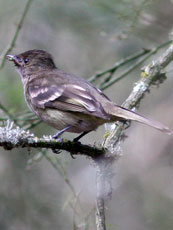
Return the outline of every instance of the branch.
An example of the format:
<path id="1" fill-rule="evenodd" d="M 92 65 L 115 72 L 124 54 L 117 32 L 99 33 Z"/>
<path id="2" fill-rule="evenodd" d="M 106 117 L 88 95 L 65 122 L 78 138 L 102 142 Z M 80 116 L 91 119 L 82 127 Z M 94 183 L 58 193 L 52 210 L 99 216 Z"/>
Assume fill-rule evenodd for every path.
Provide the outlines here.
<path id="1" fill-rule="evenodd" d="M 106 230 L 105 217 L 105 207 L 104 209 L 105 203 L 105 183 L 107 182 L 110 187 L 110 191 L 108 191 L 111 195 L 111 183 L 110 179 L 111 169 L 111 165 L 117 158 L 118 154 L 117 154 L 119 146 L 119 140 L 122 134 L 122 132 L 125 128 L 125 124 L 122 122 L 118 122 L 114 129 L 112 129 L 105 139 L 104 144 L 103 142 L 103 147 L 109 150 L 109 154 L 104 155 L 102 161 L 96 161 L 97 167 L 98 168 L 97 173 L 97 177 L 96 184 L 97 188 L 96 207 L 97 208 L 96 215 L 96 222 L 97 230 Z M 128 109 L 132 109 L 138 105 L 145 94 L 149 89 L 151 84 L 157 83 L 161 83 L 164 76 L 163 74 L 163 70 L 173 59 L 173 45 L 171 45 L 162 56 L 155 61 L 153 61 L 148 65 L 142 69 L 141 78 L 135 85 L 132 92 L 122 106 Z"/>
<path id="2" fill-rule="evenodd" d="M 44 148 L 48 149 L 65 150 L 69 152 L 73 155 L 77 155 L 79 154 L 88 156 L 93 158 L 97 158 L 105 153 L 105 150 L 102 148 L 98 148 L 94 146 L 84 145 L 79 142 L 67 141 L 69 140 L 58 141 L 52 138 L 51 136 L 42 138 L 34 137 L 34 134 L 32 134 L 28 131 L 23 130 L 19 127 L 13 127 L 13 122 L 7 121 L 7 123 L 4 127 L 0 127 L 0 146 L 4 147 L 7 150 L 11 150 L 11 149 L 20 147 L 25 148 L 33 147 L 34 148 Z"/>
<path id="3" fill-rule="evenodd" d="M 128 109 L 133 109 L 138 105 L 145 94 L 149 89 L 152 84 L 159 84 L 163 82 L 163 78 L 165 78 L 164 72 L 164 68 L 173 60 L 173 44 L 171 44 L 171 46 L 166 50 L 164 54 L 154 61 L 154 60 L 148 65 L 143 68 L 142 67 L 141 78 L 135 85 L 131 93 L 124 103 L 123 102 L 122 106 Z M 125 124 L 121 122 L 118 122 L 118 124 L 114 129 L 110 131 L 110 133 L 105 139 L 104 143 L 104 147 L 109 149 L 110 152 L 115 152 L 117 145 L 119 139 L 122 133 L 122 132 L 125 128 Z"/>
<path id="4" fill-rule="evenodd" d="M 102 162 L 96 162 L 97 166 L 96 177 L 96 215 L 96 224 L 97 230 L 106 230 L 105 217 L 105 206 L 104 202 L 105 194 L 105 183 L 106 179 L 105 176 L 104 163 L 102 159 Z"/>
<path id="5" fill-rule="evenodd" d="M 6 56 L 12 49 L 15 45 L 15 43 L 18 37 L 20 30 L 22 26 L 27 13 L 29 9 L 30 5 L 32 1 L 33 0 L 28 0 L 26 4 L 23 12 L 20 19 L 15 32 L 13 37 L 12 38 L 12 39 L 7 47 L 0 57 L 1 62 L 0 63 L 0 68 L 1 70 L 4 66 L 6 58 Z"/>

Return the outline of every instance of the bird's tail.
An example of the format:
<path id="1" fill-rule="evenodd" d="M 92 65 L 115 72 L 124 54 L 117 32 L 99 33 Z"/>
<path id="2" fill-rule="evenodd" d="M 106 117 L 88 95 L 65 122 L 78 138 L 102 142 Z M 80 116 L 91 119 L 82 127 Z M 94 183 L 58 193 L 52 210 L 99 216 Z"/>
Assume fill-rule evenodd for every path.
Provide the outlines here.
<path id="1" fill-rule="evenodd" d="M 155 121 L 152 120 L 144 117 L 134 112 L 124 108 L 115 104 L 109 104 L 111 105 L 107 106 L 106 107 L 108 111 L 106 111 L 110 116 L 111 114 L 111 120 L 116 120 L 114 121 L 120 120 L 120 118 L 127 120 L 133 120 L 138 122 L 143 123 L 154 128 L 159 130 L 167 134 L 172 135 L 173 133 L 168 127 L 159 122 Z"/>

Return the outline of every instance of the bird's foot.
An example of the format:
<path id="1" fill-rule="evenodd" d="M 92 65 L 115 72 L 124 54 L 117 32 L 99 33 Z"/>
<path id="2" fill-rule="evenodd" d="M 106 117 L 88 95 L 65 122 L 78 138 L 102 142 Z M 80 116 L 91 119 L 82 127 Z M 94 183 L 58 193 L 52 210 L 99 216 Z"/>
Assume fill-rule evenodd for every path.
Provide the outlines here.
<path id="1" fill-rule="evenodd" d="M 61 150 L 52 148 L 52 152 L 56 154 L 60 154 L 61 152 Z M 63 138 L 59 137 L 58 139 L 58 137 L 54 138 L 55 135 L 52 137 L 62 144 L 63 142 Z"/>

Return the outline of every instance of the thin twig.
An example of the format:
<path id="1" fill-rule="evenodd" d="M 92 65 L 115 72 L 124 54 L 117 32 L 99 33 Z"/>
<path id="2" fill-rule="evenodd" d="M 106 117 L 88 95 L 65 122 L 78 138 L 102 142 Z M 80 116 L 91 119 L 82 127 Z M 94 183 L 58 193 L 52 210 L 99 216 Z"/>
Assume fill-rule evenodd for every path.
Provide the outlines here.
<path id="1" fill-rule="evenodd" d="M 4 66 L 6 58 L 6 55 L 12 50 L 15 45 L 15 43 L 18 37 L 20 30 L 22 26 L 27 13 L 29 9 L 30 5 L 32 1 L 33 0 L 28 0 L 24 8 L 24 10 L 22 14 L 18 24 L 15 32 L 13 37 L 12 38 L 12 39 L 7 47 L 0 57 L 1 62 L 0 63 L 0 68 L 1 70 Z"/>
<path id="2" fill-rule="evenodd" d="M 103 71 L 98 72 L 94 75 L 89 78 L 88 81 L 90 81 L 92 83 L 96 81 L 98 79 L 106 74 L 110 74 L 113 75 L 117 69 L 132 61 L 133 61 L 141 57 L 146 55 L 148 53 L 152 52 L 152 54 L 154 54 L 160 50 L 162 48 L 170 44 L 171 44 L 172 41 L 170 40 L 168 41 L 163 43 L 157 47 L 156 47 L 152 49 L 144 49 L 123 59 L 118 62 L 117 61 L 114 65 L 107 69 Z M 148 56 L 148 57 L 149 58 L 151 55 Z M 146 58 L 145 60 L 147 60 Z"/>
<path id="3" fill-rule="evenodd" d="M 117 76 L 113 79 L 108 82 L 105 82 L 105 84 L 101 84 L 100 87 L 101 90 L 105 90 L 106 89 L 117 82 L 125 77 L 130 73 L 133 71 L 148 59 L 154 54 L 160 50 L 162 48 L 172 43 L 170 42 L 172 41 L 168 41 L 162 44 L 157 47 L 153 48 L 148 54 L 138 60 L 135 64 L 131 66 L 126 70 L 121 75 L 117 77 Z"/>
<path id="4" fill-rule="evenodd" d="M 81 209 L 81 206 L 78 195 L 76 193 L 75 189 L 70 180 L 64 167 L 64 166 L 61 161 L 58 157 L 49 156 L 46 150 L 43 150 L 41 151 L 43 155 L 55 169 L 64 180 L 66 184 L 72 193 L 73 197 L 77 199 L 79 201 L 79 205 Z M 75 214 L 79 216 L 80 214 L 81 213 L 77 212 L 76 207 L 75 209 L 70 201 L 69 203 L 70 207 L 74 210 Z"/>
<path id="5" fill-rule="evenodd" d="M 112 74 L 117 70 L 124 65 L 141 57 L 145 55 L 150 52 L 150 49 L 142 49 L 142 50 L 123 59 L 115 63 L 114 65 L 107 69 L 103 71 L 98 72 L 94 75 L 89 78 L 88 81 L 92 83 L 96 81 L 98 79 L 104 75 L 108 73 L 112 73 Z"/>
<path id="6" fill-rule="evenodd" d="M 35 122 L 29 125 L 27 124 L 28 125 L 24 128 L 27 130 L 33 129 L 34 128 L 40 124 L 42 123 L 42 121 L 38 119 L 36 119 Z"/>
<path id="7" fill-rule="evenodd" d="M 2 121 L 9 119 L 13 121 L 14 121 L 14 122 L 17 126 L 17 122 L 14 118 L 14 117 L 8 110 L 5 106 L 0 103 L 0 110 L 2 110 L 7 116 L 7 118 L 2 119 L 4 118 L 0 118 L 1 122 Z"/>
<path id="8" fill-rule="evenodd" d="M 147 56 L 143 57 L 137 61 L 134 65 L 132 65 L 123 72 L 125 73 L 123 73 L 119 76 L 117 76 L 111 80 L 109 77 L 109 81 L 101 83 L 99 87 L 102 90 L 104 90 L 108 88 L 125 77 L 127 76 L 138 67 L 152 55 L 150 52 Z"/>
<path id="9" fill-rule="evenodd" d="M 47 153 L 48 152 L 42 151 L 42 153 L 45 157 L 51 164 L 59 173 L 64 179 L 64 180 L 70 189 L 71 191 L 74 196 L 75 197 L 76 197 L 76 193 L 74 188 L 66 174 L 63 164 L 59 161 L 61 160 L 56 159 L 56 163 Z M 57 163 L 58 160 L 58 165 Z"/>
<path id="10" fill-rule="evenodd" d="M 6 114 L 9 119 L 13 120 L 13 117 L 6 107 L 4 106 L 0 103 L 0 109 Z M 5 121 L 5 118 L 4 119 Z"/>

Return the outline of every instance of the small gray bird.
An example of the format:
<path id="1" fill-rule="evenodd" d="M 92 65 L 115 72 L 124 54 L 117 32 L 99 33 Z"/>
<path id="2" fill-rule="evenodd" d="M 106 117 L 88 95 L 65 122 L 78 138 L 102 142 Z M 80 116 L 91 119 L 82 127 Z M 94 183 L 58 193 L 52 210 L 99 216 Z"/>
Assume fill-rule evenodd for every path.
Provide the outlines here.
<path id="1" fill-rule="evenodd" d="M 97 127 L 105 123 L 118 121 L 121 120 L 134 120 L 148 125 L 168 134 L 172 134 L 169 128 L 158 122 L 150 120 L 136 113 L 122 107 L 113 102 L 101 91 L 85 80 L 69 73 L 67 73 L 57 68 L 54 63 L 52 56 L 44 50 L 30 50 L 17 55 L 6 55 L 9 60 L 14 62 L 16 68 L 20 75 L 24 88 L 24 93 L 27 104 L 33 113 L 49 125 L 60 131 L 53 137 L 57 138 L 65 131 L 82 134 L 73 140 L 77 141 L 88 132 L 98 129 Z"/>

